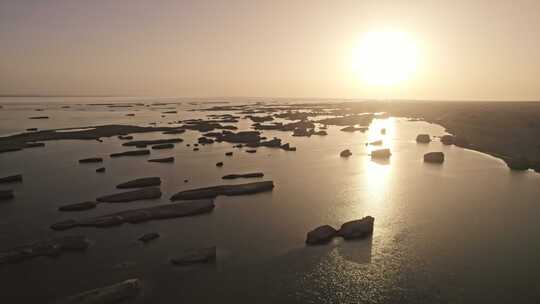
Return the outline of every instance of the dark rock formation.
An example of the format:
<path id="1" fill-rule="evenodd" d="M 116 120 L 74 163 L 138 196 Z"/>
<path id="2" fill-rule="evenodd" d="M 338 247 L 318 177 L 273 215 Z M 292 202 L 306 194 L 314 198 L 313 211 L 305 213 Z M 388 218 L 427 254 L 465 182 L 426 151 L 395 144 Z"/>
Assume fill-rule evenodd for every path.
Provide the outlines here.
<path id="1" fill-rule="evenodd" d="M 264 174 L 261 172 L 256 172 L 254 173 L 236 174 L 231 174 L 223 176 L 222 179 L 229 179 L 246 178 L 257 178 L 264 177 Z"/>
<path id="2" fill-rule="evenodd" d="M 168 135 L 175 134 L 180 134 L 185 133 L 186 130 L 184 129 L 178 129 L 176 130 L 171 130 L 163 132 L 163 134 L 170 134 Z"/>
<path id="3" fill-rule="evenodd" d="M 78 203 L 67 205 L 62 206 L 57 209 L 60 211 L 80 211 L 85 210 L 92 209 L 96 207 L 98 203 L 93 201 L 85 201 L 87 202 Z"/>
<path id="4" fill-rule="evenodd" d="M 171 111 L 166 111 L 162 113 L 164 114 L 177 114 L 177 111 L 173 110 Z"/>
<path id="5" fill-rule="evenodd" d="M 33 117 L 29 117 L 29 119 L 35 119 L 33 120 L 42 119 L 49 119 L 49 117 L 47 116 L 35 116 Z"/>
<path id="6" fill-rule="evenodd" d="M 108 286 L 91 290 L 72 296 L 60 301 L 59 303 L 66 304 L 110 304 L 122 302 L 123 303 L 138 296 L 142 288 L 142 284 L 139 279 L 131 279 Z"/>
<path id="7" fill-rule="evenodd" d="M 431 152 L 424 154 L 424 158 L 423 156 L 424 162 L 431 163 L 443 163 L 444 161 L 444 153 L 442 152 Z"/>
<path id="8" fill-rule="evenodd" d="M 323 225 L 325 226 L 320 226 L 309 232 L 308 232 L 306 240 L 306 244 L 311 244 L 309 245 L 317 244 L 321 244 L 326 243 L 332 240 L 332 238 L 336 236 L 338 232 L 337 230 L 332 227 L 328 225 Z"/>
<path id="9" fill-rule="evenodd" d="M 379 146 L 383 144 L 383 141 L 381 140 L 376 140 L 378 141 L 374 141 L 367 144 L 372 145 Z"/>
<path id="10" fill-rule="evenodd" d="M 175 258 L 171 259 L 171 263 L 178 266 L 194 264 L 201 263 L 206 263 L 211 262 L 216 260 L 216 247 L 214 246 L 212 247 L 204 248 L 188 250 L 180 254 Z"/>
<path id="11" fill-rule="evenodd" d="M 322 130 L 320 130 L 318 131 L 313 133 L 313 135 L 324 136 L 328 135 L 326 131 Z"/>
<path id="12" fill-rule="evenodd" d="M 358 131 L 363 132 L 367 131 L 369 129 L 366 127 L 359 127 L 350 126 L 340 129 L 340 131 L 349 132 L 354 132 Z"/>
<path id="13" fill-rule="evenodd" d="M 223 162 L 220 162 L 216 163 L 216 166 L 219 167 L 223 167 L 224 163 L 223 165 Z"/>
<path id="14" fill-rule="evenodd" d="M 18 182 L 22 182 L 23 178 L 22 179 L 22 174 L 15 174 L 17 175 L 12 175 L 0 178 L 0 183 L 7 183 Z"/>
<path id="15" fill-rule="evenodd" d="M 78 220 L 67 220 L 51 225 L 51 228 L 55 230 L 64 230 L 76 227 L 105 227 L 125 223 L 138 223 L 153 220 L 165 219 L 188 216 L 207 213 L 213 210 L 214 204 L 212 200 L 196 200 L 179 203 L 165 204 L 143 208 L 133 209 L 105 215 Z"/>
<path id="16" fill-rule="evenodd" d="M 171 139 L 167 139 L 147 140 L 142 140 L 132 141 L 126 142 L 121 145 L 125 146 L 131 146 L 144 147 L 150 145 L 170 144 L 182 142 L 184 140 L 180 138 L 169 138 Z"/>
<path id="17" fill-rule="evenodd" d="M 96 171 L 96 172 L 101 173 L 105 172 L 106 170 L 106 168 L 104 167 L 99 167 L 101 168 L 97 168 Z"/>
<path id="18" fill-rule="evenodd" d="M 122 140 L 133 140 L 134 137 L 129 135 L 119 135 L 118 138 Z"/>
<path id="19" fill-rule="evenodd" d="M 416 141 L 418 143 L 428 143 L 432 140 L 431 139 L 429 134 L 419 134 L 418 136 L 417 134 Z"/>
<path id="20" fill-rule="evenodd" d="M 174 144 L 170 143 L 168 144 L 160 144 L 152 146 L 151 149 L 170 149 L 174 148 Z"/>
<path id="21" fill-rule="evenodd" d="M 167 157 L 165 158 L 149 159 L 148 162 L 167 163 L 172 163 L 176 160 L 175 159 L 174 157 Z"/>
<path id="22" fill-rule="evenodd" d="M 245 152 L 250 153 L 255 153 L 258 151 L 255 149 L 247 149 L 249 150 L 245 150 Z"/>
<path id="23" fill-rule="evenodd" d="M 441 138 L 441 142 L 445 145 L 452 145 L 454 142 L 454 136 L 450 135 L 443 135 Z"/>
<path id="24" fill-rule="evenodd" d="M 42 256 L 56 257 L 67 251 L 82 251 L 87 249 L 91 242 L 83 236 L 65 236 L 43 241 L 41 241 L 2 252 L 0 252 L 0 265 L 3 264 L 17 263 L 29 259 Z"/>
<path id="25" fill-rule="evenodd" d="M 226 152 L 225 155 L 228 156 L 232 156 L 233 154 L 233 152 Z"/>
<path id="26" fill-rule="evenodd" d="M 82 163 L 94 163 L 103 162 L 103 158 L 99 157 L 93 157 L 91 158 L 87 158 L 81 159 L 77 162 Z"/>
<path id="27" fill-rule="evenodd" d="M 135 156 L 148 155 L 150 154 L 150 150 L 146 150 L 137 150 L 122 152 L 110 154 L 110 157 L 114 157 L 131 156 Z"/>
<path id="28" fill-rule="evenodd" d="M 470 144 L 467 138 L 460 136 L 455 136 L 454 139 L 454 145 L 463 148 L 469 148 L 470 146 Z"/>
<path id="29" fill-rule="evenodd" d="M 26 131 L 36 131 L 39 129 L 35 128 L 27 128 Z"/>
<path id="30" fill-rule="evenodd" d="M 199 137 L 198 139 L 198 143 L 203 145 L 208 144 L 213 144 L 214 142 L 215 141 L 209 138 L 203 137 Z"/>
<path id="31" fill-rule="evenodd" d="M 140 237 L 138 240 L 142 242 L 147 243 L 151 241 L 160 237 L 161 236 L 157 233 L 147 233 Z"/>
<path id="32" fill-rule="evenodd" d="M 6 200 L 14 198 L 14 191 L 11 189 L 6 189 L 4 190 L 0 190 L 0 200 Z"/>
<path id="33" fill-rule="evenodd" d="M 342 225 L 337 234 L 341 236 L 345 239 L 364 238 L 370 236 L 373 232 L 374 218 L 370 216 L 367 216 L 361 219 L 347 222 Z"/>
<path id="34" fill-rule="evenodd" d="M 97 198 L 97 202 L 106 202 L 110 203 L 127 202 L 150 199 L 155 199 L 160 198 L 162 194 L 159 188 L 155 187 L 150 187 L 152 188 L 147 188 L 125 192 L 109 195 L 104 196 Z"/>
<path id="35" fill-rule="evenodd" d="M 39 142 L 27 142 L 26 144 L 25 142 L 24 148 L 32 148 L 41 147 L 45 147 L 45 143 Z"/>
<path id="36" fill-rule="evenodd" d="M 274 187 L 273 181 L 265 181 L 263 182 L 257 182 L 244 184 L 232 185 L 224 185 L 201 188 L 189 190 L 181 191 L 175 194 L 171 197 L 171 201 L 182 200 L 202 199 L 209 198 L 214 198 L 220 195 L 233 196 L 238 195 L 253 194 L 262 192 L 271 191 Z"/>
<path id="37" fill-rule="evenodd" d="M 126 182 L 120 184 L 116 186 L 116 188 L 121 189 L 146 187 L 157 186 L 161 185 L 161 181 L 160 177 L 147 177 L 143 178 L 140 178 Z"/>
<path id="38" fill-rule="evenodd" d="M 352 153 L 349 149 L 347 149 L 340 152 L 340 157 L 349 157 L 353 154 Z"/>
<path id="39" fill-rule="evenodd" d="M 382 159 L 388 159 L 391 155 L 390 149 L 378 149 L 380 150 L 375 150 L 371 152 L 371 158 Z"/>

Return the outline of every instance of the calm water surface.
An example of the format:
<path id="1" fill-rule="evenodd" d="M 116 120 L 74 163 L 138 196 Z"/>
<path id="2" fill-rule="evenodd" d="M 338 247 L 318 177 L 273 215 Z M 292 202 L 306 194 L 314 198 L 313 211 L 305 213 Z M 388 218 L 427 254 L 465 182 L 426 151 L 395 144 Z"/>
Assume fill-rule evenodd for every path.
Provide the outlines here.
<path id="1" fill-rule="evenodd" d="M 418 133 L 445 135 L 443 127 L 422 122 L 409 122 L 401 118 L 375 119 L 367 133 L 346 133 L 330 126 L 327 136 L 293 137 L 287 132 L 264 132 L 267 137 L 277 136 L 297 147 L 297 153 L 259 147 L 257 154 L 249 154 L 223 143 L 204 146 L 197 153 L 184 144 L 196 142 L 201 133 L 189 131 L 179 136 L 186 140 L 171 150 L 152 151 L 151 157 L 176 156 L 175 164 L 147 163 L 148 156 L 110 159 L 107 154 L 126 150 L 117 138 L 105 138 L 103 144 L 96 141 L 50 141 L 45 147 L 0 154 L 0 176 L 18 173 L 24 174 L 24 183 L 13 184 L 17 199 L 0 204 L 0 248 L 5 249 L 43 238 L 63 235 L 84 234 L 94 242 L 85 253 L 64 254 L 59 258 L 41 258 L 0 267 L 1 298 L 5 303 L 48 302 L 59 297 L 137 277 L 144 282 L 144 293 L 135 303 L 208 303 L 212 302 L 309 303 L 539 303 L 540 295 L 540 209 L 538 205 L 540 175 L 532 172 L 513 173 L 499 160 L 483 154 L 435 142 L 419 146 L 414 140 Z M 276 186 L 273 192 L 239 197 L 217 197 L 214 211 L 206 215 L 100 229 L 84 227 L 57 233 L 47 227 L 54 222 L 163 203 L 175 192 L 196 187 L 222 184 L 222 174 L 263 171 L 265 180 L 273 180 Z M 28 128 L 81 127 L 111 123 L 146 125 L 150 122 L 168 123 L 180 119 L 202 117 L 208 113 L 184 111 L 198 107 L 186 103 L 176 106 L 180 113 L 161 117 L 164 106 L 111 109 L 104 106 L 73 105 L 63 110 L 60 104 L 6 104 L 0 111 L 0 134 L 18 133 Z M 114 192 L 117 183 L 144 176 L 161 176 L 163 195 L 161 199 L 122 204 L 103 204 L 94 210 L 78 213 L 61 213 L 56 210 L 60 205 L 79 202 Z M 326 246 L 305 247 L 305 233 L 318 225 L 329 224 L 338 227 L 343 223 L 366 215 L 375 216 L 375 230 L 372 239 L 348 242 L 338 239 Z M 217 245 L 219 255 L 215 264 L 180 268 L 171 266 L 168 261 L 183 249 Z M 365 142 L 381 139 L 393 154 L 389 162 L 373 162 Z M 443 151 L 447 157 L 443 166 L 424 164 L 421 156 L 430 151 Z M 142 234 L 156 231 L 162 237 L 146 246 L 135 241 Z M 104 164 L 78 165 L 78 158 L 105 156 Z M 135 134 L 135 139 L 174 137 L 157 133 Z M 354 155 L 347 159 L 339 158 L 339 151 L 349 148 Z M 29 116 L 50 116 L 50 120 L 27 120 Z M 97 174 L 94 169 L 103 165 L 108 168 L 106 174 Z M 243 120 L 237 126 L 249 129 L 250 122 Z M 224 168 L 214 166 L 217 161 L 224 161 Z M 226 151 L 234 151 L 233 157 L 224 157 Z M 157 101 L 148 99 L 136 102 L 152 103 Z M 386 135 L 379 134 L 382 127 L 387 129 Z"/>

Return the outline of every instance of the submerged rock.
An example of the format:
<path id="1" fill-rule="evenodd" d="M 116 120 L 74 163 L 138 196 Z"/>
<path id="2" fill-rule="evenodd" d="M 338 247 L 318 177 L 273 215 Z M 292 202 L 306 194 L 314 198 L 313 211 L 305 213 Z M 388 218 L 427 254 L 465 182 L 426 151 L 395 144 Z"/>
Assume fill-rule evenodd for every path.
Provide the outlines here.
<path id="1" fill-rule="evenodd" d="M 257 178 L 264 177 L 264 174 L 261 172 L 257 172 L 255 173 L 236 174 L 231 174 L 223 176 L 222 179 L 229 179 L 246 178 Z"/>
<path id="2" fill-rule="evenodd" d="M 123 152 L 110 154 L 110 157 L 115 157 L 130 156 L 134 156 L 149 155 L 150 153 L 150 151 L 145 149 L 146 150 L 136 150 Z"/>
<path id="3" fill-rule="evenodd" d="M 2 252 L 0 252 L 0 264 L 16 263 L 25 260 L 41 256 L 56 257 L 67 251 L 82 251 L 88 248 L 90 244 L 89 240 L 83 236 L 65 236 L 43 241 L 41 241 Z"/>
<path id="4" fill-rule="evenodd" d="M 78 220 L 67 220 L 51 225 L 51 229 L 56 230 L 64 230 L 76 227 L 107 227 L 113 225 L 118 225 L 124 223 L 138 223 L 153 220 L 165 219 L 188 216 L 207 213 L 213 210 L 214 206 L 213 200 L 209 199 L 203 200 L 193 200 L 180 203 L 164 204 L 151 207 L 127 210 L 110 214 Z"/>
<path id="5" fill-rule="evenodd" d="M 87 202 L 78 203 L 67 205 L 62 206 L 57 209 L 60 211 L 79 211 L 91 209 L 96 207 L 98 203 L 93 201 L 85 201 Z"/>
<path id="6" fill-rule="evenodd" d="M 417 134 L 416 141 L 418 143 L 428 143 L 432 140 L 431 139 L 429 134 L 419 134 L 418 136 Z"/>
<path id="7" fill-rule="evenodd" d="M 116 284 L 84 292 L 67 298 L 59 302 L 63 304 L 109 304 L 123 302 L 126 300 L 135 298 L 140 292 L 142 288 L 142 285 L 139 279 L 131 279 Z"/>
<path id="8" fill-rule="evenodd" d="M 342 150 L 344 151 L 340 152 L 340 157 L 349 157 L 353 154 L 352 153 L 349 149 L 345 149 L 347 150 Z"/>
<path id="9" fill-rule="evenodd" d="M 370 236 L 373 232 L 374 218 L 370 216 L 367 216 L 361 219 L 347 222 L 342 225 L 337 234 L 341 236 L 345 239 L 364 238 Z"/>
<path id="10" fill-rule="evenodd" d="M 390 149 L 378 149 L 380 150 L 375 150 L 371 152 L 371 156 L 372 158 L 381 159 L 386 159 L 390 157 L 391 155 Z"/>
<path id="11" fill-rule="evenodd" d="M 18 182 L 22 182 L 22 174 L 15 174 L 17 175 L 12 175 L 0 178 L 0 183 L 5 183 Z"/>
<path id="12" fill-rule="evenodd" d="M 445 145 L 452 145 L 454 142 L 454 136 L 450 135 L 443 135 L 441 138 L 441 142 Z"/>
<path id="13" fill-rule="evenodd" d="M 175 158 L 173 157 L 167 157 L 165 158 L 149 159 L 148 162 L 167 163 L 171 163 L 175 161 Z"/>
<path id="14" fill-rule="evenodd" d="M 204 248 L 188 250 L 180 254 L 175 258 L 171 259 L 171 263 L 175 265 L 185 265 L 201 263 L 206 263 L 211 262 L 216 260 L 216 247 L 214 246 L 212 247 Z"/>
<path id="15" fill-rule="evenodd" d="M 106 202 L 110 203 L 125 202 L 137 201 L 138 200 L 155 199 L 160 198 L 162 194 L 159 188 L 155 187 L 150 187 L 152 188 L 147 188 L 125 192 L 109 195 L 104 196 L 97 198 L 97 202 Z"/>
<path id="16" fill-rule="evenodd" d="M 168 144 L 172 144 L 176 143 L 183 142 L 183 139 L 179 138 L 170 138 L 168 139 L 147 140 L 145 140 L 129 141 L 122 144 L 124 146 L 144 146 L 153 145 Z"/>
<path id="17" fill-rule="evenodd" d="M 220 195 L 232 196 L 237 195 L 253 194 L 262 192 L 271 191 L 274 187 L 273 181 L 265 181 L 263 182 L 258 182 L 234 185 L 224 185 L 201 188 L 189 190 L 181 191 L 173 195 L 170 199 L 171 201 L 182 200 L 202 199 L 207 198 L 214 198 Z"/>
<path id="18" fill-rule="evenodd" d="M 431 152 L 424 154 L 424 162 L 431 163 L 443 163 L 444 161 L 444 153 L 442 152 Z"/>
<path id="19" fill-rule="evenodd" d="M 150 242 L 151 241 L 160 237 L 161 236 L 157 233 L 147 233 L 139 238 L 138 240 L 143 242 L 146 243 Z"/>
<path id="20" fill-rule="evenodd" d="M 336 236 L 338 232 L 337 230 L 332 227 L 328 225 L 324 225 L 316 228 L 307 233 L 306 244 L 321 244 L 326 243 L 332 240 L 332 238 Z"/>
<path id="21" fill-rule="evenodd" d="M 363 132 L 367 131 L 369 129 L 366 127 L 359 127 L 350 126 L 340 129 L 340 131 L 349 132 L 354 132 L 358 131 Z"/>
<path id="22" fill-rule="evenodd" d="M 87 158 L 81 159 L 77 162 L 82 163 L 92 163 L 103 162 L 103 158 L 99 157 L 93 157 L 91 158 Z"/>
<path id="23" fill-rule="evenodd" d="M 146 177 L 144 178 L 140 178 L 126 182 L 120 184 L 115 187 L 121 189 L 132 188 L 137 188 L 154 186 L 158 186 L 162 183 L 160 177 Z"/>
<path id="24" fill-rule="evenodd" d="M 174 144 L 168 143 L 170 144 L 161 144 L 152 146 L 151 149 L 170 149 L 174 148 Z"/>
<path id="25" fill-rule="evenodd" d="M 0 190 L 0 200 L 6 200 L 14 198 L 14 191 L 11 189 L 7 189 L 5 190 Z"/>

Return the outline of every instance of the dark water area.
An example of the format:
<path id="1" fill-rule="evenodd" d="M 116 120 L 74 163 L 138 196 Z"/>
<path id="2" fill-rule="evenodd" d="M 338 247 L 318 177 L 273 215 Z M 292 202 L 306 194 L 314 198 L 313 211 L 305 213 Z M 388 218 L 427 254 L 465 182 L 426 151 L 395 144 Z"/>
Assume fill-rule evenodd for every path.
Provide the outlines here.
<path id="1" fill-rule="evenodd" d="M 392 117 L 374 120 L 367 132 L 342 133 L 339 127 L 329 125 L 328 136 L 292 137 L 289 132 L 263 131 L 268 138 L 276 136 L 298 148 L 296 153 L 262 147 L 253 155 L 224 142 L 201 146 L 197 153 L 185 144 L 197 142 L 200 132 L 191 131 L 178 135 L 154 133 L 134 134 L 135 139 L 184 138 L 173 150 L 152 150 L 152 155 L 111 159 L 108 154 L 127 150 L 116 137 L 103 138 L 103 142 L 74 140 L 46 142 L 46 147 L 0 154 L 0 176 L 22 173 L 25 182 L 1 186 L 15 189 L 16 199 L 0 202 L 0 251 L 37 240 L 64 235 L 85 235 L 93 242 L 86 252 L 65 254 L 56 258 L 37 258 L 16 264 L 0 265 L 1 298 L 4 303 L 46 303 L 75 293 L 138 277 L 143 281 L 143 294 L 131 303 L 203 303 L 216 302 L 307 303 L 539 303 L 540 296 L 540 209 L 538 205 L 540 174 L 532 172 L 511 172 L 502 161 L 487 155 L 434 141 L 426 145 L 416 144 L 416 134 L 444 135 L 444 129 L 437 125 Z M 273 180 L 276 188 L 271 192 L 243 196 L 217 197 L 214 211 L 204 215 L 103 228 L 79 228 L 58 232 L 48 228 L 52 223 L 71 218 L 80 218 L 169 202 L 169 196 L 181 190 L 220 184 L 243 183 L 247 180 L 222 181 L 223 174 L 264 171 L 264 180 Z M 9 104 L 0 109 L 0 134 L 18 133 L 30 127 L 47 128 L 80 127 L 113 123 L 145 125 L 153 121 L 165 126 L 168 122 L 220 113 L 186 111 L 203 105 L 173 105 L 178 113 L 160 117 L 165 110 L 154 107 L 114 108 L 79 105 L 62 108 L 60 104 Z M 144 176 L 161 176 L 163 198 L 122 204 L 102 204 L 90 211 L 64 213 L 57 211 L 58 206 L 94 199 L 99 196 L 117 192 L 114 185 Z M 338 228 L 342 223 L 367 215 L 375 217 L 374 233 L 370 239 L 347 241 L 337 238 L 326 246 L 308 246 L 304 244 L 307 231 L 325 223 Z M 174 267 L 168 261 L 183 250 L 216 245 L 218 258 L 214 264 Z M 374 148 L 364 144 L 379 139 L 393 152 L 388 162 L 373 162 L 368 154 Z M 424 164 L 421 157 L 429 151 L 443 151 L 446 159 L 443 165 Z M 145 246 L 136 239 L 147 232 L 159 232 L 161 237 Z M 78 164 L 80 158 L 104 156 L 104 164 Z M 148 163 L 147 158 L 176 157 L 175 164 Z M 49 120 L 27 120 L 28 116 L 49 115 Z M 349 148 L 354 155 L 341 159 L 339 152 Z M 251 122 L 241 119 L 239 129 L 249 129 Z M 94 172 L 100 166 L 108 168 L 104 175 Z M 225 162 L 222 168 L 214 166 L 219 160 Z M 232 157 L 224 156 L 229 151 L 235 152 Z"/>

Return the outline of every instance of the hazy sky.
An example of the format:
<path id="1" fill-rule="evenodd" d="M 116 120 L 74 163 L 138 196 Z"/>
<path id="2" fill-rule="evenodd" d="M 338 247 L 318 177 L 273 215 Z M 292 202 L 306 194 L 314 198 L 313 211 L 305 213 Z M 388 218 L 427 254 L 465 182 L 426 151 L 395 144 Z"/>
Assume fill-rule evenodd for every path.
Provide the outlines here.
<path id="1" fill-rule="evenodd" d="M 0 0 L 0 94 L 68 94 L 186 96 L 332 97 L 341 98 L 489 99 L 504 100 L 540 100 L 540 1 L 532 0 L 372 1 L 293 1 L 248 1 L 73 0 Z M 365 32 L 389 29 L 405 32 L 415 40 L 420 52 L 417 71 L 409 80 L 394 86 L 380 87 L 365 84 L 352 72 L 353 50 Z"/>

